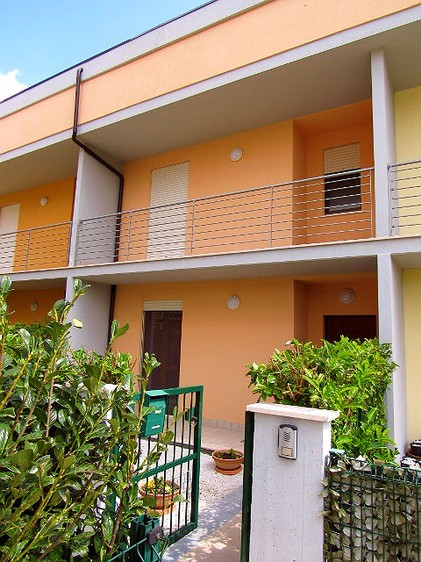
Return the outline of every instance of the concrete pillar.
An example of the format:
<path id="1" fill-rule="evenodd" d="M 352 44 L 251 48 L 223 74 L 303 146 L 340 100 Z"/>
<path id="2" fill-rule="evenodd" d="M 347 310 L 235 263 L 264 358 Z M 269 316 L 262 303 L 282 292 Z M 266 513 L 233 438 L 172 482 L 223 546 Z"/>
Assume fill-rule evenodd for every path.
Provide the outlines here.
<path id="1" fill-rule="evenodd" d="M 379 341 L 392 344 L 392 358 L 398 365 L 393 375 L 392 385 L 387 393 L 386 402 L 389 430 L 401 454 L 405 452 L 407 441 L 407 414 L 404 329 L 402 272 L 389 254 L 380 254 L 378 258 L 378 301 Z"/>
<path id="2" fill-rule="evenodd" d="M 118 209 L 119 191 L 119 177 L 85 152 L 80 149 L 76 184 L 73 220 L 74 227 L 72 233 L 69 256 L 69 265 L 82 265 L 92 263 L 106 263 L 114 261 L 117 224 L 115 217 L 111 217 L 82 229 L 84 235 L 81 239 L 83 254 L 78 260 L 77 251 L 79 221 L 95 217 L 99 217 L 116 213 Z"/>
<path id="3" fill-rule="evenodd" d="M 83 328 L 78 328 L 72 327 L 70 333 L 70 343 L 73 348 L 84 347 L 88 350 L 95 350 L 97 353 L 104 354 L 108 341 L 109 318 L 110 308 L 111 286 L 97 283 L 89 283 L 90 285 L 88 292 L 77 300 L 70 314 L 69 321 L 71 322 L 75 318 L 83 323 Z M 67 279 L 66 295 L 66 299 L 70 301 L 73 296 L 73 278 Z"/>
<path id="4" fill-rule="evenodd" d="M 323 509 L 323 499 L 320 495 L 325 471 L 326 460 L 331 444 L 331 422 L 339 416 L 339 412 L 274 404 L 259 404 L 247 405 L 247 412 L 254 413 L 254 427 L 252 461 L 252 481 L 250 527 L 249 562 L 323 562 L 323 518 L 319 514 Z M 278 454 L 278 432 L 280 424 L 289 424 L 297 427 L 297 460 L 281 458 Z"/>
<path id="5" fill-rule="evenodd" d="M 396 151 L 394 105 L 394 97 L 388 74 L 384 51 L 381 50 L 371 53 L 372 98 L 373 116 L 374 151 L 375 179 L 376 237 L 389 236 L 391 232 L 391 215 L 388 179 L 388 164 L 394 163 L 396 159 Z"/>

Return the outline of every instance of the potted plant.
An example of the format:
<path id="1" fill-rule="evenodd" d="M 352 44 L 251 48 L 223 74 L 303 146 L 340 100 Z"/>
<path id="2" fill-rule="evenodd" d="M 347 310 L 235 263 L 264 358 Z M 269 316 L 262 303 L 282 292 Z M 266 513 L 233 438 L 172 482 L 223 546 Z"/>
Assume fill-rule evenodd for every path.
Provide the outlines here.
<path id="1" fill-rule="evenodd" d="M 140 495 L 145 498 L 146 497 L 152 500 L 149 505 L 153 505 L 152 511 L 164 512 L 171 507 L 172 504 L 179 499 L 180 487 L 178 484 L 170 480 L 165 480 L 161 477 L 144 482 L 140 485 L 139 490 Z"/>
<path id="2" fill-rule="evenodd" d="M 216 450 L 212 453 L 212 457 L 215 463 L 215 470 L 222 474 L 233 475 L 239 473 L 242 469 L 242 464 L 244 460 L 244 456 L 243 452 L 232 448 L 228 449 L 222 449 Z"/>
<path id="3" fill-rule="evenodd" d="M 421 439 L 417 439 L 413 441 L 412 441 L 409 446 L 406 452 L 406 455 L 410 457 L 414 458 L 417 460 L 421 460 Z"/>

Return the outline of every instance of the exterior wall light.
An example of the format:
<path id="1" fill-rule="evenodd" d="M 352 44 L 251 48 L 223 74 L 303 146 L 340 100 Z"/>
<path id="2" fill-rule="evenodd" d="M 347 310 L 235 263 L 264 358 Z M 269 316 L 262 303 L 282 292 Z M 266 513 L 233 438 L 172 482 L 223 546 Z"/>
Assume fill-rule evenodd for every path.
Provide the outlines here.
<path id="1" fill-rule="evenodd" d="M 49 201 L 49 198 L 47 196 L 43 196 L 40 200 L 40 205 L 43 207 L 47 205 Z"/>
<path id="2" fill-rule="evenodd" d="M 33 313 L 34 312 L 38 309 L 38 303 L 35 299 L 30 305 L 30 309 Z"/>
<path id="3" fill-rule="evenodd" d="M 235 310 L 239 308 L 240 304 L 240 298 L 236 295 L 231 295 L 227 298 L 226 303 L 226 305 L 229 310 Z"/>
<path id="4" fill-rule="evenodd" d="M 238 148 L 235 148 L 231 151 L 230 156 L 231 161 L 235 162 L 239 161 L 242 157 L 243 156 L 243 152 L 241 148 L 237 147 Z"/>
<path id="5" fill-rule="evenodd" d="M 354 302 L 354 301 L 356 297 L 355 291 L 349 288 L 345 288 L 340 291 L 339 295 L 339 299 L 342 304 L 344 304 L 348 305 Z"/>

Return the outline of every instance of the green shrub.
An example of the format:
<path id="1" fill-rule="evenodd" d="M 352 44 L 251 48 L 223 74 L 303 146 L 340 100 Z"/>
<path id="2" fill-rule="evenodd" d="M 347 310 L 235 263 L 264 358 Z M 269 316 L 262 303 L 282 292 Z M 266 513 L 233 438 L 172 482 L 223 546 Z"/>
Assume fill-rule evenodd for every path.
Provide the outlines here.
<path id="1" fill-rule="evenodd" d="M 0 397 L 0 558 L 2 562 L 63 561 L 67 560 L 94 561 L 106 560 L 119 550 L 127 538 L 129 521 L 145 511 L 136 486 L 131 485 L 133 477 L 145 471 L 163 450 L 174 435 L 166 430 L 141 467 L 137 466 L 139 428 L 148 409 L 143 408 L 143 397 L 136 409 L 133 405 L 133 378 L 130 355 L 113 354 L 110 347 L 113 340 L 128 329 L 113 321 L 111 341 L 104 356 L 70 349 L 68 341 L 71 324 L 67 319 L 74 301 L 86 292 L 80 281 L 75 281 L 75 296 L 72 302 L 57 301 L 44 324 L 28 325 L 10 324 L 6 300 L 12 285 L 7 277 L 0 281 L 0 358 L 1 374 Z M 140 379 L 140 396 L 144 396 L 148 380 L 155 366 L 159 365 L 154 356 L 144 355 L 144 377 Z M 113 390 L 104 385 L 111 380 L 116 384 Z"/>
<path id="2" fill-rule="evenodd" d="M 393 371 L 396 366 L 391 360 L 390 344 L 382 344 L 376 339 L 361 342 L 342 337 L 340 341 L 332 343 L 324 341 L 319 348 L 310 342 L 304 343 L 295 340 L 287 343 L 293 347 L 281 351 L 275 350 L 267 365 L 254 363 L 249 366 L 250 386 L 263 400 L 272 399 L 280 403 L 309 407 L 337 410 L 341 412 L 339 418 L 332 423 L 332 443 L 335 448 L 344 449 L 349 456 L 363 455 L 370 459 L 392 460 L 396 451 L 387 427 L 386 414 L 384 399 L 386 390 L 391 381 Z"/>

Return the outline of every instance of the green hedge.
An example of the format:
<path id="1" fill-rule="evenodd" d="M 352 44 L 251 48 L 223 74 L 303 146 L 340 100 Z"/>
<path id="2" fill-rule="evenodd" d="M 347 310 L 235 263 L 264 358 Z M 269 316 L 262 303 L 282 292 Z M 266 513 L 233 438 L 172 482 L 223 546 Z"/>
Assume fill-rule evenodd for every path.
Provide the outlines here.
<path id="1" fill-rule="evenodd" d="M 345 450 L 348 455 L 355 457 L 362 455 L 370 459 L 393 460 L 396 450 L 387 427 L 385 403 L 385 393 L 391 381 L 393 371 L 396 366 L 391 360 L 390 344 L 382 344 L 376 339 L 361 342 L 342 337 L 340 341 L 332 343 L 323 341 L 321 346 L 315 346 L 312 342 L 302 343 L 296 340 L 286 343 L 291 347 L 282 351 L 275 350 L 267 364 L 253 364 L 249 366 L 250 385 L 254 393 L 259 394 L 260 399 L 301 406 L 335 410 L 341 411 L 339 418 L 332 423 L 332 439 L 333 447 Z"/>
<path id="2" fill-rule="evenodd" d="M 137 467 L 139 427 L 148 411 L 141 400 L 137 412 L 131 406 L 134 389 L 130 355 L 113 354 L 109 345 L 104 356 L 71 349 L 69 345 L 69 331 L 72 325 L 81 326 L 78 320 L 69 321 L 73 303 L 78 298 L 82 298 L 88 288 L 76 281 L 73 302 L 57 301 L 44 324 L 31 325 L 11 324 L 7 305 L 7 297 L 11 289 L 10 279 L 4 277 L 0 283 L 0 556 L 2 562 L 62 561 L 69 560 L 97 562 L 108 559 L 127 541 L 130 520 L 144 512 L 142 500 L 131 480 L 147 469 L 174 435 L 166 430 L 141 467 Z M 143 398 L 150 373 L 158 363 L 154 357 L 146 356 L 143 364 L 145 376 L 140 379 L 140 394 Z M 128 329 L 112 322 L 112 341 Z M 105 381 L 116 383 L 113 390 L 105 386 Z"/>

